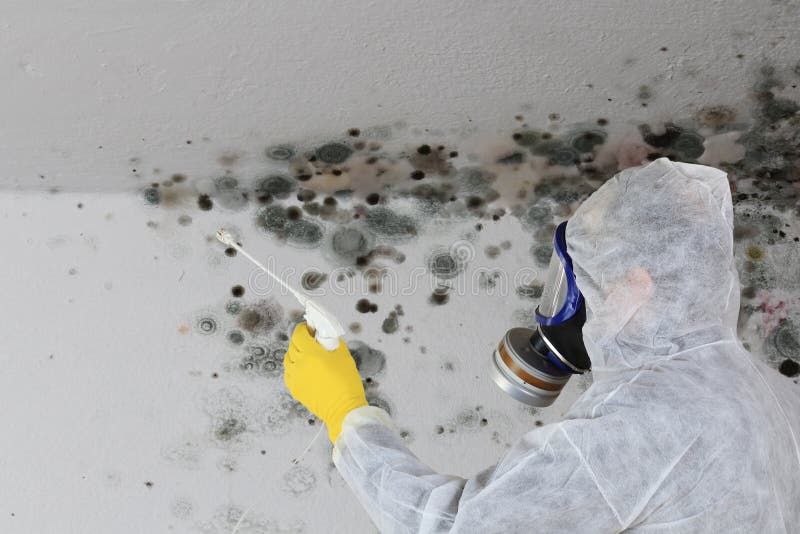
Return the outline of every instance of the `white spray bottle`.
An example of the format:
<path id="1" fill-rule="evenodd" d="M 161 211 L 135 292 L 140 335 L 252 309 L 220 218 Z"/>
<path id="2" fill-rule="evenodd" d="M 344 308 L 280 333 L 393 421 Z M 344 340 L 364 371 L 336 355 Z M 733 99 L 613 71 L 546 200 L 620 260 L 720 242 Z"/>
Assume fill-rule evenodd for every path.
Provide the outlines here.
<path id="1" fill-rule="evenodd" d="M 307 325 L 319 344 L 329 351 L 335 350 L 339 345 L 341 336 L 346 332 L 336 317 L 319 303 L 313 300 L 292 288 L 284 281 L 249 254 L 238 244 L 230 233 L 223 229 L 219 229 L 216 234 L 217 239 L 226 245 L 233 248 L 243 255 L 275 280 L 295 297 L 304 308 L 304 315 Z"/>

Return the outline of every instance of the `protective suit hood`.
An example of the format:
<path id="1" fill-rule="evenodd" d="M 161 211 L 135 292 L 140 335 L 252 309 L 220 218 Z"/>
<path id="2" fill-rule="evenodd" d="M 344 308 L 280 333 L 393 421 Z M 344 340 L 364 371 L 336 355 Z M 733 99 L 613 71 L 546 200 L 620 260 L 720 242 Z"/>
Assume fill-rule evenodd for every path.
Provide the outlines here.
<path id="1" fill-rule="evenodd" d="M 577 283 L 586 300 L 587 321 L 583 328 L 583 338 L 597 378 L 607 371 L 637 369 L 651 365 L 679 351 L 722 339 L 735 338 L 735 328 L 739 305 L 739 285 L 733 257 L 731 194 L 725 173 L 713 168 L 677 163 L 662 157 L 645 167 L 625 170 L 607 182 L 581 205 L 567 225 L 566 240 L 574 265 Z"/>

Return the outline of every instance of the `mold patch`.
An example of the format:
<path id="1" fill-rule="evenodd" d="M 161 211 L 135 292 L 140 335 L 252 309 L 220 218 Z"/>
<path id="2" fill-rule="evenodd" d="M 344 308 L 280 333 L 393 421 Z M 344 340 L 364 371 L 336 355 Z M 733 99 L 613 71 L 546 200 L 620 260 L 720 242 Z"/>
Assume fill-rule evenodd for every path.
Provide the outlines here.
<path id="1" fill-rule="evenodd" d="M 199 318 L 196 322 L 196 330 L 200 333 L 206 335 L 214 334 L 217 330 L 217 323 L 216 319 L 210 316 L 204 316 Z"/>
<path id="2" fill-rule="evenodd" d="M 345 162 L 352 155 L 353 151 L 350 147 L 344 144 L 335 142 L 323 145 L 316 149 L 315 153 L 317 158 L 324 163 L 333 164 L 340 164 Z"/>
<path id="3" fill-rule="evenodd" d="M 239 361 L 239 368 L 245 372 L 252 372 L 262 376 L 274 377 L 281 375 L 283 358 L 288 347 L 283 345 L 277 346 L 268 346 L 255 345 L 247 347 L 247 354 Z"/>
<path id="4" fill-rule="evenodd" d="M 377 235 L 382 237 L 404 239 L 417 235 L 417 226 L 412 218 L 404 215 L 400 215 L 388 208 L 382 207 L 378 207 L 370 209 L 366 216 L 366 224 L 371 231 Z"/>
<path id="5" fill-rule="evenodd" d="M 282 144 L 284 145 L 275 145 L 265 148 L 265 154 L 269 159 L 277 161 L 287 161 L 294 157 L 296 150 L 292 145 Z"/>
<path id="6" fill-rule="evenodd" d="M 263 202 L 266 197 L 281 199 L 288 198 L 297 187 L 296 181 L 288 176 L 280 174 L 273 174 L 262 178 L 257 181 L 253 192 L 259 197 L 265 197 L 264 199 L 258 198 Z"/>
<path id="7" fill-rule="evenodd" d="M 299 465 L 293 467 L 283 475 L 283 491 L 295 497 L 301 497 L 312 492 L 316 488 L 317 482 L 316 475 L 309 468 Z"/>
<path id="8" fill-rule="evenodd" d="M 383 352 L 373 348 L 361 341 L 357 340 L 348 342 L 348 348 L 354 360 L 362 378 L 371 378 L 381 373 L 385 366 L 386 358 Z"/>
<path id="9" fill-rule="evenodd" d="M 283 308 L 275 299 L 269 298 L 243 306 L 237 317 L 237 323 L 240 328 L 255 335 L 268 335 L 283 319 Z"/>
<path id="10" fill-rule="evenodd" d="M 263 428 L 269 432 L 278 435 L 287 433 L 294 426 L 303 426 L 312 415 L 303 405 L 296 401 L 287 393 L 280 392 L 277 397 L 277 400 L 271 403 L 262 403 L 262 412 L 261 419 L 263 422 Z"/>

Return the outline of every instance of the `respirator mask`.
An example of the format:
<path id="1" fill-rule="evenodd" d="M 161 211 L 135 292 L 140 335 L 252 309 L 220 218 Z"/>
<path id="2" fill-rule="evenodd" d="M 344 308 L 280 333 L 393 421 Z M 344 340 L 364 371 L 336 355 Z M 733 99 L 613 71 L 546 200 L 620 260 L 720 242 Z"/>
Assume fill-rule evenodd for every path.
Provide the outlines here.
<path id="1" fill-rule="evenodd" d="M 584 299 L 576 284 L 571 258 L 568 253 L 565 239 L 566 221 L 557 226 L 554 238 L 554 250 L 550 261 L 540 302 L 535 312 L 536 328 L 512 328 L 505 335 L 494 352 L 492 375 L 497 385 L 515 399 L 531 406 L 544 407 L 552 405 L 571 375 L 583 373 L 590 370 L 591 364 L 582 339 L 582 328 L 586 318 Z"/>

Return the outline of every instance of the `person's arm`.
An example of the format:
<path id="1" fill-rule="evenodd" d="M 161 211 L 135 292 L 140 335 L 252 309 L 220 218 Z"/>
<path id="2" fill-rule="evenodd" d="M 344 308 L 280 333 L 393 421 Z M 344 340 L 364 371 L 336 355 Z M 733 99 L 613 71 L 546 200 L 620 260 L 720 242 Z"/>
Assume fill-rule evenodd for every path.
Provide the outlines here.
<path id="1" fill-rule="evenodd" d="M 598 489 L 597 483 L 577 448 L 564 431 L 565 425 L 587 423 L 572 421 L 538 428 L 524 436 L 499 464 L 470 479 L 440 474 L 423 463 L 407 448 L 384 411 L 367 405 L 362 383 L 351 355 L 343 342 L 335 351 L 327 351 L 314 340 L 304 323 L 295 328 L 284 362 L 286 385 L 293 396 L 326 424 L 334 449 L 334 461 L 341 474 L 382 532 L 422 533 L 437 532 L 615 532 L 621 528 L 621 522 Z"/>
<path id="2" fill-rule="evenodd" d="M 499 533 L 620 532 L 622 523 L 599 490 L 595 480 L 560 424 L 537 428 L 523 437 L 496 466 L 487 469 L 470 479 L 437 473 L 418 459 L 406 446 L 384 411 L 374 407 L 362 407 L 351 411 L 345 418 L 334 449 L 333 460 L 339 471 L 381 532 L 386 533 L 429 533 L 462 532 Z"/>
<path id="3" fill-rule="evenodd" d="M 455 519 L 466 482 L 464 478 L 439 474 L 421 462 L 404 444 L 392 424 L 387 413 L 379 408 L 368 406 L 351 411 L 344 419 L 342 431 L 335 444 L 333 459 L 337 468 L 381 532 L 449 532 Z"/>

